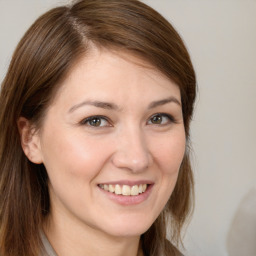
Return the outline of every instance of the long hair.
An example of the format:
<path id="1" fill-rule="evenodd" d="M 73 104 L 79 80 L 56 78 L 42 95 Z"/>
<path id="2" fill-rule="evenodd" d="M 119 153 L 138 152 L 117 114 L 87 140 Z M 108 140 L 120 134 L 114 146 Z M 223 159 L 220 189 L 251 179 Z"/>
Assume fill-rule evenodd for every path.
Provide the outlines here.
<path id="1" fill-rule="evenodd" d="M 176 243 L 180 241 L 181 229 L 191 209 L 191 204 L 193 197 L 193 176 L 189 159 L 189 126 L 192 114 L 196 91 L 196 80 L 194 70 L 188 53 L 181 38 L 169 22 L 164 19 L 160 14 L 140 1 L 134 0 L 79 0 L 70 5 L 55 8 L 38 18 L 25 34 L 18 45 L 14 53 L 8 70 L 2 85 L 0 97 L 0 255 L 5 256 L 38 256 L 41 249 L 40 233 L 44 219 L 50 211 L 50 204 L 48 190 L 48 179 L 46 170 L 43 164 L 37 165 L 30 162 L 25 156 L 21 147 L 17 121 L 22 116 L 31 121 L 36 127 L 40 127 L 43 117 L 61 82 L 80 57 L 85 56 L 90 49 L 90 44 L 100 48 L 113 49 L 129 52 L 145 60 L 151 64 L 179 86 L 181 94 L 183 117 L 188 147 L 181 166 L 176 186 L 163 211 L 147 232 L 142 235 L 141 239 L 144 255 L 176 255 L 177 251 L 171 242 Z M 166 238 L 168 225 L 171 225 L 170 243 Z"/>

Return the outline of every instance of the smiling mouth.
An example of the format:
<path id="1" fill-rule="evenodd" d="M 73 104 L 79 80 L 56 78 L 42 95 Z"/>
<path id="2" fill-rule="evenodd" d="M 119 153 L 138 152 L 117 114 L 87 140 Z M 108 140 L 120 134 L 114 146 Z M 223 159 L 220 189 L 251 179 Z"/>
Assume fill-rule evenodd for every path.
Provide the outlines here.
<path id="1" fill-rule="evenodd" d="M 102 189 L 106 191 L 117 195 L 130 196 L 138 196 L 139 194 L 143 194 L 147 189 L 148 188 L 148 184 L 142 184 L 130 186 L 128 185 L 124 185 L 114 184 L 116 185 L 110 184 L 99 184 L 98 186 Z"/>

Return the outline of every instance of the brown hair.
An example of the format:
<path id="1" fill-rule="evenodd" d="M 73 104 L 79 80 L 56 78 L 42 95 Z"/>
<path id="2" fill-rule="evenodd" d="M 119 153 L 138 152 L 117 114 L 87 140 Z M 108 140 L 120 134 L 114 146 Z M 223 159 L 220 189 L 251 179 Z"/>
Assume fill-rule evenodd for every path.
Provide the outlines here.
<path id="1" fill-rule="evenodd" d="M 41 249 L 40 232 L 44 218 L 50 210 L 47 180 L 47 173 L 43 165 L 37 165 L 32 163 L 27 159 L 22 150 L 17 125 L 18 118 L 23 116 L 39 127 L 46 109 L 58 88 L 58 85 L 78 59 L 88 51 L 90 44 L 108 49 L 116 49 L 129 52 L 149 62 L 179 86 L 181 94 L 184 123 L 187 140 L 187 145 L 189 138 L 189 125 L 193 110 L 196 83 L 194 70 L 188 53 L 180 37 L 173 27 L 158 13 L 143 3 L 136 0 L 80 0 L 69 6 L 54 8 L 39 18 L 26 33 L 16 48 L 6 76 L 3 82 L 0 97 L 0 242 L 0 255 L 5 256 L 37 256 Z M 141 241 L 145 255 L 175 255 L 179 252 L 166 238 L 167 220 L 171 227 L 171 241 L 177 243 L 180 239 L 181 229 L 190 211 L 193 193 L 193 177 L 187 150 L 183 160 L 176 186 L 164 210 L 146 233 L 142 235 Z"/>

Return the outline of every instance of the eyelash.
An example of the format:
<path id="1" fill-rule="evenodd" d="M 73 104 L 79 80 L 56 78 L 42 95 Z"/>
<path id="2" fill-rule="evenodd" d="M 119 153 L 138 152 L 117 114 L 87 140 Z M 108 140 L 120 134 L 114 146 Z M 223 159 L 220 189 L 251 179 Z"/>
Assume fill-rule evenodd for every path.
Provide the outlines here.
<path id="1" fill-rule="evenodd" d="M 110 121 L 107 117 L 103 116 L 95 115 L 97 116 L 91 116 L 85 119 L 80 122 L 82 125 L 86 125 L 90 127 L 100 128 L 107 127 L 111 127 L 112 125 Z M 148 119 L 147 123 L 150 122 L 152 122 L 148 125 L 152 125 L 163 126 L 172 123 L 177 123 L 175 119 L 172 115 L 164 113 L 157 113 L 153 115 Z M 153 118 L 156 118 L 159 117 L 162 119 L 160 121 L 162 122 L 163 118 L 168 118 L 167 123 L 162 124 L 162 123 L 152 123 Z M 99 122 L 100 120 L 99 126 L 90 124 L 90 122 L 95 121 L 97 121 L 97 118 Z M 108 123 L 108 125 L 101 126 L 102 119 Z"/>
<path id="2" fill-rule="evenodd" d="M 97 116 L 91 116 L 81 121 L 82 126 L 83 125 L 86 125 L 91 127 L 102 128 L 100 127 L 105 127 L 107 126 L 95 126 L 90 124 L 91 121 L 92 123 L 92 121 L 97 119 L 100 120 L 100 125 L 103 119 L 105 121 L 108 123 L 107 127 L 110 127 L 112 126 L 111 123 L 108 118 L 104 116 L 100 116 L 96 115 Z"/>
<path id="3" fill-rule="evenodd" d="M 152 119 L 156 117 L 160 117 L 162 121 L 163 118 L 167 118 L 168 119 L 167 123 L 163 124 L 162 123 L 158 124 L 151 123 L 153 124 L 150 125 L 156 125 L 161 126 L 166 125 L 172 123 L 177 123 L 176 119 L 171 115 L 170 114 L 162 113 L 158 113 L 154 114 L 154 115 L 150 117 L 148 123 L 151 120 L 152 123 Z"/>

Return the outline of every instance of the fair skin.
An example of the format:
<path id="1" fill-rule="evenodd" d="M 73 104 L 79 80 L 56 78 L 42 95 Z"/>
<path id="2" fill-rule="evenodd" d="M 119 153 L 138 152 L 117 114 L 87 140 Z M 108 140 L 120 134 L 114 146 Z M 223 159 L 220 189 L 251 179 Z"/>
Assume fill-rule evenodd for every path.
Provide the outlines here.
<path id="1" fill-rule="evenodd" d="M 35 163 L 44 163 L 49 177 L 49 190 L 51 202 L 51 210 L 44 230 L 48 238 L 58 255 L 65 256 L 71 255 L 82 256 L 86 255 L 125 256 L 141 255 L 139 244 L 141 234 L 147 230 L 159 215 L 169 198 L 174 188 L 185 150 L 185 136 L 179 87 L 147 63 L 131 55 L 96 49 L 77 63 L 63 82 L 56 96 L 48 109 L 42 125 L 38 132 L 31 134 L 28 140 L 29 122 L 22 117 L 19 121 L 23 150 L 30 160 Z"/>

